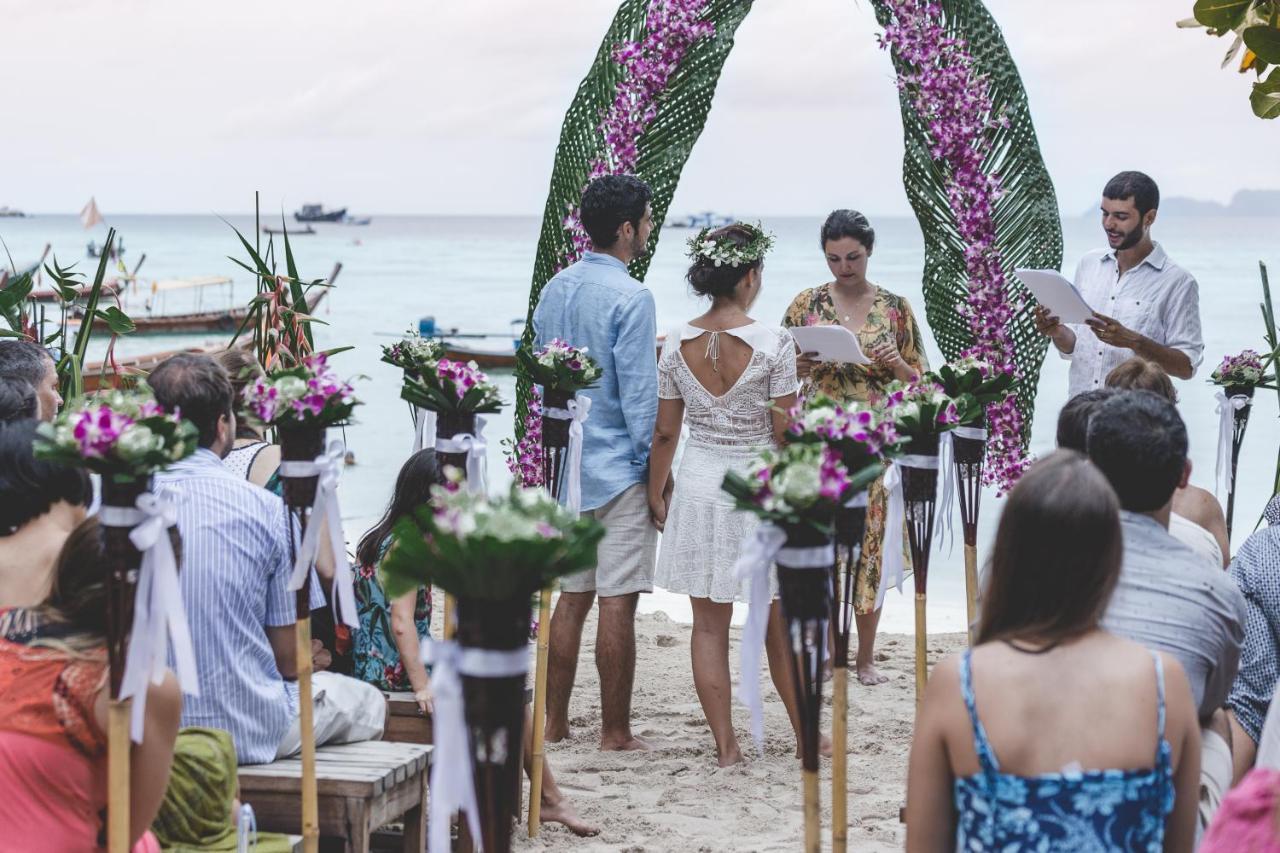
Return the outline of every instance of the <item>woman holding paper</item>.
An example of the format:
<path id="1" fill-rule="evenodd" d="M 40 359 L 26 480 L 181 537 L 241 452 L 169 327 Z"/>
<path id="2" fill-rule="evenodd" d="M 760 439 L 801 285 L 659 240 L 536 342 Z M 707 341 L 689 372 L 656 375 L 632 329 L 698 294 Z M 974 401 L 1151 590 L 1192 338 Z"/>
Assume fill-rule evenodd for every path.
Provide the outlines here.
<path id="1" fill-rule="evenodd" d="M 868 263 L 874 247 L 875 233 L 866 217 L 854 210 L 835 210 L 821 228 L 821 245 L 834 280 L 799 293 L 786 312 L 783 323 L 786 327 L 841 326 L 854 335 L 869 364 L 816 360 L 813 353 L 800 353 L 796 367 L 806 393 L 820 392 L 837 401 L 865 403 L 884 393 L 885 387 L 896 380 L 911 380 L 928 369 L 919 328 L 907 300 L 867 280 Z M 882 479 L 871 486 L 861 561 L 855 574 L 854 604 L 858 637 L 856 668 L 860 683 L 873 686 L 889 680 L 873 666 L 874 642 L 879 616 L 876 600 L 880 582 L 887 495 Z M 911 569 L 908 539 L 903 534 L 903 567 Z"/>

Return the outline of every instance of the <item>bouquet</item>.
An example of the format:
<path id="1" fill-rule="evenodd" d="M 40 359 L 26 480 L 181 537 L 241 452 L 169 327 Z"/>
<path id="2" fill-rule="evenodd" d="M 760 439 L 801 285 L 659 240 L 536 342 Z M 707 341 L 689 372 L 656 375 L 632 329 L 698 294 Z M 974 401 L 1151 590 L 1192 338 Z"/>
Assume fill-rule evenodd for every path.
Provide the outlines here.
<path id="1" fill-rule="evenodd" d="M 431 368 L 415 376 L 406 371 L 401 398 L 420 408 L 442 414 L 459 415 L 495 413 L 501 409 L 502 402 L 497 388 L 473 361 L 465 364 L 441 358 Z"/>
<path id="2" fill-rule="evenodd" d="M 330 367 L 324 354 L 308 355 L 298 366 L 279 369 L 258 378 L 243 391 L 245 407 L 251 419 L 260 426 L 290 429 L 321 428 L 347 421 L 358 402 L 353 395 L 353 387 L 347 382 L 339 379 Z"/>
<path id="3" fill-rule="evenodd" d="M 390 345 L 383 346 L 381 361 L 401 369 L 408 375 L 420 376 L 435 369 L 436 365 L 445 356 L 445 348 L 442 342 L 434 338 L 424 338 L 410 331 L 402 340 Z"/>
<path id="4" fill-rule="evenodd" d="M 589 517 L 583 518 L 562 508 L 545 490 L 513 485 L 506 496 L 490 498 L 458 488 L 456 483 L 433 487 L 431 502 L 395 524 L 388 552 L 380 567 L 381 580 L 391 599 L 425 584 L 435 585 L 458 598 L 497 600 L 528 596 L 551 583 L 555 578 L 585 570 L 595 564 L 597 547 L 604 534 L 603 525 Z"/>
<path id="5" fill-rule="evenodd" d="M 604 371 L 587 354 L 587 348 L 576 348 L 561 340 L 555 339 L 535 352 L 522 347 L 517 354 L 518 365 L 534 384 L 540 385 L 547 391 L 560 391 L 570 393 L 593 387 Z"/>
<path id="6" fill-rule="evenodd" d="M 1223 360 L 1213 372 L 1209 380 L 1212 384 L 1229 388 L 1239 389 L 1240 393 L 1251 394 L 1256 387 L 1270 388 L 1275 387 L 1266 383 L 1273 383 L 1276 376 L 1266 373 L 1267 366 L 1274 360 L 1274 354 L 1264 358 L 1252 349 L 1245 349 L 1237 355 L 1224 357 Z"/>
<path id="7" fill-rule="evenodd" d="M 196 427 L 181 417 L 179 412 L 167 414 L 144 384 L 140 384 L 132 391 L 115 390 L 103 395 L 74 400 L 52 422 L 40 425 L 35 452 L 37 457 L 70 466 L 80 466 L 99 474 L 109 481 L 122 483 L 144 481 L 153 474 L 190 455 L 197 449 L 199 437 Z"/>
<path id="8" fill-rule="evenodd" d="M 764 450 L 745 477 L 733 471 L 726 473 L 721 489 L 734 498 L 736 508 L 753 513 L 763 520 L 782 525 L 811 527 L 822 533 L 830 533 L 830 521 L 836 510 L 855 488 L 855 481 L 842 461 L 839 452 L 829 446 L 813 443 L 790 443 L 778 450 Z M 877 473 L 868 469 L 857 473 L 858 479 L 868 478 L 863 485 L 873 480 Z"/>
<path id="9" fill-rule="evenodd" d="M 939 435 L 952 429 L 961 422 L 961 407 L 943 388 L 936 380 L 925 377 L 909 383 L 900 381 L 889 384 L 883 403 L 887 415 L 893 419 L 898 433 L 911 440 Z"/>
<path id="10" fill-rule="evenodd" d="M 1011 392 L 1015 382 L 1013 375 L 974 355 L 966 355 L 955 361 L 942 366 L 938 371 L 926 374 L 926 378 L 938 385 L 946 395 L 956 401 L 959 424 L 968 425 L 984 420 L 986 407 L 1003 401 Z"/>
<path id="11" fill-rule="evenodd" d="M 788 414 L 790 421 L 788 432 L 791 442 L 823 444 L 833 449 L 851 475 L 854 491 L 881 473 L 884 459 L 896 454 L 901 440 L 893 421 L 878 410 L 856 404 L 840 405 L 821 393 L 800 401 Z"/>

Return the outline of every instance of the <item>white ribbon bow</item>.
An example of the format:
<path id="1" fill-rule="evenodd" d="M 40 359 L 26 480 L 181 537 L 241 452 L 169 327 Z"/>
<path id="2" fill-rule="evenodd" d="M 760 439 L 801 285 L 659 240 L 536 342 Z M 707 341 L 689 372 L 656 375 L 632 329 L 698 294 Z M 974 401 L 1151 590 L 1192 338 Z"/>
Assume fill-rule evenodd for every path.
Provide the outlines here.
<path id="1" fill-rule="evenodd" d="M 466 454 L 467 487 L 470 492 L 483 495 L 487 493 L 487 459 L 486 455 L 487 447 L 483 438 L 484 418 L 476 416 L 475 434 L 460 433 L 450 438 L 436 437 L 435 442 L 436 453 Z"/>
<path id="2" fill-rule="evenodd" d="M 563 409 L 552 407 L 545 410 L 544 416 L 558 420 L 570 420 L 567 468 L 565 472 L 565 507 L 575 514 L 581 511 L 581 479 L 584 436 L 584 424 L 588 418 L 592 402 L 591 398 L 584 396 L 576 396 L 567 402 L 567 408 Z"/>
<path id="3" fill-rule="evenodd" d="M 1234 489 L 1233 474 L 1231 467 L 1231 457 L 1234 428 L 1234 413 L 1250 405 L 1251 401 L 1249 397 L 1242 395 L 1236 395 L 1228 399 L 1224 391 L 1219 390 L 1215 395 L 1217 403 L 1216 411 L 1220 419 L 1216 466 L 1216 487 L 1218 496 L 1222 499 Z"/>
<path id="4" fill-rule="evenodd" d="M 939 450 L 939 471 L 941 482 L 941 496 L 938 500 L 935 512 L 935 532 L 941 542 L 944 534 L 949 548 L 953 546 L 953 518 L 956 492 L 953 433 L 949 431 L 940 435 Z"/>
<path id="5" fill-rule="evenodd" d="M 414 428 L 414 434 L 413 453 L 417 453 L 426 447 L 434 445 L 436 438 L 436 431 L 437 415 L 434 411 L 421 408 L 417 406 L 412 406 L 412 413 Z"/>
<path id="6" fill-rule="evenodd" d="M 243 803 L 240 808 L 237 824 L 237 853 L 249 853 L 251 846 L 257 846 L 257 832 L 256 817 L 252 806 L 247 803 Z"/>
<path id="7" fill-rule="evenodd" d="M 750 581 L 748 614 L 742 635 L 740 678 L 736 694 L 739 701 L 751 710 L 751 732 L 759 754 L 763 756 L 763 709 L 760 682 L 760 671 L 771 604 L 769 573 L 778 552 L 786 542 L 785 532 L 775 525 L 766 522 L 759 525 L 745 542 L 733 570 L 736 582 Z"/>
<path id="8" fill-rule="evenodd" d="M 464 647 L 453 641 L 436 641 L 429 637 L 422 641 L 422 660 L 430 667 L 433 702 L 432 718 L 435 743 L 430 782 L 431 795 L 429 822 L 428 853 L 449 853 L 451 817 L 458 811 L 463 812 L 477 851 L 482 851 L 482 837 L 474 786 L 471 740 L 466 723 L 462 675 L 499 678 L 525 674 L 528 669 L 528 652 L 524 647 L 510 651 L 496 651 Z"/>
<path id="9" fill-rule="evenodd" d="M 889 464 L 884 476 L 883 485 L 887 495 L 887 502 L 880 582 L 877 591 L 875 609 L 881 608 L 885 594 L 890 587 L 896 588 L 901 594 L 905 575 L 905 564 L 903 556 L 905 511 L 901 469 L 897 461 Z"/>
<path id="10" fill-rule="evenodd" d="M 329 445 L 325 453 L 311 461 L 285 461 L 280 463 L 280 476 L 290 478 L 319 477 L 312 517 L 297 552 L 288 588 L 295 591 L 302 588 L 315 564 L 320 542 L 320 529 L 327 527 L 334 563 L 335 574 L 333 584 L 332 606 L 336 624 L 339 620 L 356 631 L 360 627 L 350 564 L 347 559 L 337 487 L 345 461 L 345 444 L 340 440 L 333 440 Z"/>
<path id="11" fill-rule="evenodd" d="M 200 693 L 195 658 L 179 585 L 177 563 L 168 532 L 177 522 L 176 505 L 146 491 L 136 499 L 135 508 L 104 506 L 99 510 L 99 523 L 114 527 L 132 527 L 129 538 L 142 555 L 135 595 L 133 624 L 120 689 L 121 699 L 133 699 L 130 736 L 138 744 L 143 740 L 148 683 L 160 684 L 163 680 L 167 663 L 167 646 L 172 643 L 177 681 L 183 692 L 197 697 Z"/>

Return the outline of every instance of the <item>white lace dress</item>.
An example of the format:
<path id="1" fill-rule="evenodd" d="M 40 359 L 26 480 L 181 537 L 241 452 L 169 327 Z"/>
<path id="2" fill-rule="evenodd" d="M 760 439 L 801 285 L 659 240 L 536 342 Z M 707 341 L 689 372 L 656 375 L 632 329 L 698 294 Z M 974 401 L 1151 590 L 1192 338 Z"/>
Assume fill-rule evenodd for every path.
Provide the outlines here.
<path id="1" fill-rule="evenodd" d="M 753 349 L 752 358 L 736 384 L 722 396 L 710 394 L 689 369 L 680 350 L 679 343 L 713 334 L 689 324 L 669 334 L 659 362 L 659 398 L 684 400 L 688 432 L 661 543 L 655 584 L 670 591 L 724 603 L 747 600 L 748 587 L 733 580 L 733 569 L 744 538 L 754 533 L 758 520 L 751 514 L 735 510 L 732 499 L 720 489 L 726 471 L 743 473 L 762 449 L 773 446 L 770 401 L 796 392 L 798 387 L 793 340 L 784 329 L 756 323 L 716 334 L 735 336 Z"/>

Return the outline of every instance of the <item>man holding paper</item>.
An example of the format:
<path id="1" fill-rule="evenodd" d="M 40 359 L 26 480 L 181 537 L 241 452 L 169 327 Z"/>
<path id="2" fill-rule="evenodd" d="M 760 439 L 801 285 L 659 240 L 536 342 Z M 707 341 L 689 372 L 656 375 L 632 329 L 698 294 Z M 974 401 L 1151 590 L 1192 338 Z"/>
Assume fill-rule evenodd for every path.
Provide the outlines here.
<path id="1" fill-rule="evenodd" d="M 1135 354 L 1160 364 L 1168 374 L 1181 379 L 1191 379 L 1202 360 L 1203 348 L 1196 279 L 1170 259 L 1162 247 L 1151 238 L 1150 230 L 1157 216 L 1159 189 L 1153 180 L 1141 172 L 1122 172 L 1110 180 L 1104 189 L 1101 210 L 1110 249 L 1090 251 L 1078 262 L 1074 285 L 1093 313 L 1083 324 L 1064 323 L 1043 305 L 1037 307 L 1035 319 L 1038 330 L 1050 339 L 1063 357 L 1071 361 L 1068 397 L 1102 386 L 1109 371 Z"/>

